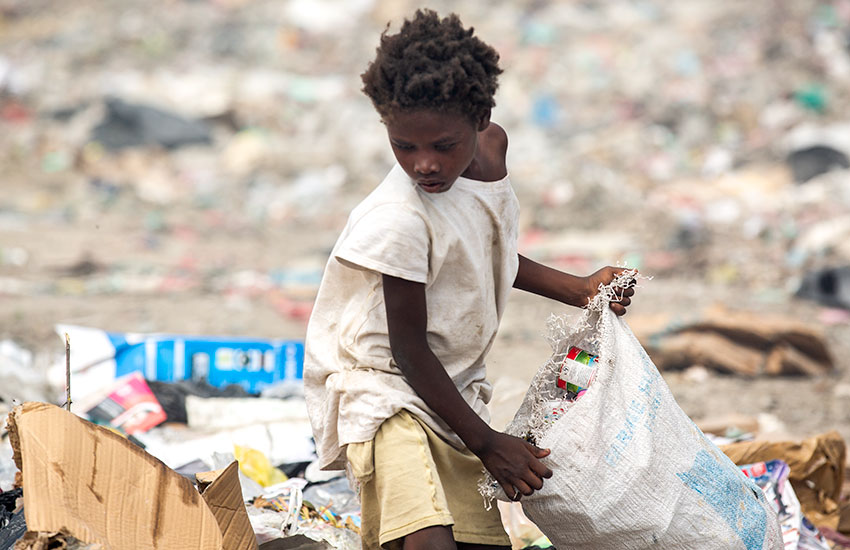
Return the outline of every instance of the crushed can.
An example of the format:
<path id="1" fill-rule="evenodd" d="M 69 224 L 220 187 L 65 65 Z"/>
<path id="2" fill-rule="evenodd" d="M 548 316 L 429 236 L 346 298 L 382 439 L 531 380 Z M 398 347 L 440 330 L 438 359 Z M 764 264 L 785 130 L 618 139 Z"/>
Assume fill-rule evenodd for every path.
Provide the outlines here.
<path id="1" fill-rule="evenodd" d="M 592 383 L 596 377 L 598 356 L 574 346 L 570 347 L 561 365 L 557 382 L 557 386 L 571 394 L 578 396 L 584 392 Z"/>

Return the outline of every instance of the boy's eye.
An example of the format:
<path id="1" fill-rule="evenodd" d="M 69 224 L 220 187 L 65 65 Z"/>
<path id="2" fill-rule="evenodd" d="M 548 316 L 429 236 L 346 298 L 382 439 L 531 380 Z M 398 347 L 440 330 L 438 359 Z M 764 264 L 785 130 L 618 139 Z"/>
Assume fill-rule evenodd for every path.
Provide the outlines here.
<path id="1" fill-rule="evenodd" d="M 392 145 L 397 149 L 406 151 L 413 150 L 413 145 L 406 144 L 402 144 L 393 142 Z"/>
<path id="2" fill-rule="evenodd" d="M 446 144 L 439 144 L 434 147 L 438 151 L 448 151 L 455 147 L 456 143 L 450 143 Z"/>

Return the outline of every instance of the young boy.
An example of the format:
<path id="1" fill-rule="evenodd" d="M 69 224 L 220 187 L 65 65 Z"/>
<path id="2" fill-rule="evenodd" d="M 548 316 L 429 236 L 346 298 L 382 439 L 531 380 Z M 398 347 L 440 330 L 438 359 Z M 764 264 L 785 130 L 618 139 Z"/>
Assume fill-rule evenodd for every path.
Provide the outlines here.
<path id="1" fill-rule="evenodd" d="M 495 337 L 511 286 L 579 307 L 586 305 L 601 283 L 608 284 L 620 270 L 608 266 L 587 277 L 572 276 L 543 266 L 517 254 L 518 205 L 506 172 L 506 131 L 489 120 L 499 72 L 497 52 L 465 29 L 455 14 L 441 20 L 433 11 L 419 11 L 394 35 L 383 33 L 376 57 L 363 75 L 364 89 L 384 122 L 397 163 L 377 188 L 353 210 L 328 262 L 306 336 L 305 391 L 322 468 L 348 468 L 360 485 L 363 548 L 445 549 L 510 547 L 496 507 L 486 511 L 476 485 L 486 467 L 509 496 L 516 501 L 540 488 L 551 472 L 541 461 L 549 452 L 490 428 L 486 405 L 492 396 L 483 361 Z M 623 301 L 610 307 L 623 315 L 634 289 L 625 289 Z"/>

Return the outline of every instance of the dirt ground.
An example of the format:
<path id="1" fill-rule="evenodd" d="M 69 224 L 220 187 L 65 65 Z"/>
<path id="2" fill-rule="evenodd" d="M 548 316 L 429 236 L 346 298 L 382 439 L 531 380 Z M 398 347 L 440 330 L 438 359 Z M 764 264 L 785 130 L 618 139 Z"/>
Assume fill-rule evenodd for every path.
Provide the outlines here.
<path id="1" fill-rule="evenodd" d="M 736 414 L 758 417 L 763 427 L 774 437 L 802 438 L 835 429 L 850 441 L 850 327 L 845 323 L 828 326 L 818 320 L 824 309 L 807 301 L 789 299 L 766 301 L 763 297 L 744 290 L 673 277 L 658 277 L 642 283 L 625 319 L 637 329 L 643 319 L 658 313 L 684 313 L 714 304 L 740 311 L 753 311 L 799 319 L 823 331 L 837 366 L 833 374 L 818 377 L 786 376 L 749 378 L 708 372 L 707 378 L 689 376 L 687 371 L 663 373 L 682 408 L 696 421 Z M 290 338 L 304 338 L 306 320 L 281 314 L 267 294 L 223 293 L 197 288 L 183 291 L 157 292 L 86 294 L 4 296 L 0 316 L 0 335 L 36 352 L 60 355 L 64 344 L 53 331 L 53 325 L 60 322 L 132 332 L 150 332 Z M 496 390 L 491 408 L 495 427 L 507 425 L 535 371 L 550 354 L 544 335 L 548 315 L 570 313 L 572 308 L 514 290 L 487 366 Z M 31 283 L 54 284 L 58 278 L 69 286 L 98 278 L 98 271 L 74 278 L 60 272 L 92 253 L 92 243 L 97 242 L 96 261 L 107 258 L 112 266 L 145 260 L 135 243 L 140 236 L 129 230 L 108 229 L 121 223 L 103 218 L 100 229 L 39 226 L 25 232 L 0 229 L 0 242 L 14 243 L 31 251 L 27 268 L 4 270 Z M 334 233 L 307 231 L 302 234 L 289 234 L 276 241 L 258 234 L 236 239 L 229 235 L 212 235 L 185 243 L 175 242 L 161 247 L 169 253 L 156 253 L 154 261 L 167 265 L 190 251 L 198 264 L 217 261 L 223 251 L 239 250 L 228 269 L 234 271 L 260 266 L 276 249 L 302 246 L 301 253 L 318 257 L 333 244 Z"/>

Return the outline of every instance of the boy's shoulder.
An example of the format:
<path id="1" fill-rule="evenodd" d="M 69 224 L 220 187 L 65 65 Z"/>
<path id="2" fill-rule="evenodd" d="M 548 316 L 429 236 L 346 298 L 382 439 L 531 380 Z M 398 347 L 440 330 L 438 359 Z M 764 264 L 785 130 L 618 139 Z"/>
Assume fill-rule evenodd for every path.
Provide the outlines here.
<path id="1" fill-rule="evenodd" d="M 369 211 L 382 206 L 397 206 L 403 204 L 414 206 L 418 204 L 417 196 L 414 188 L 407 176 L 399 165 L 395 164 L 389 171 L 383 180 L 353 209 L 352 214 L 356 217 L 364 214 Z"/>
<path id="2" fill-rule="evenodd" d="M 482 137 L 488 141 L 493 148 L 501 152 L 502 155 L 506 154 L 508 143 L 508 137 L 506 132 L 503 127 L 494 122 L 490 122 L 487 128 L 482 133 Z"/>
<path id="3" fill-rule="evenodd" d="M 508 137 L 506 131 L 500 126 L 494 122 L 490 122 L 486 129 L 481 132 L 479 136 L 479 148 L 482 156 L 481 163 L 486 173 L 482 174 L 484 181 L 494 181 L 502 178 L 507 174 L 506 157 L 508 142 Z"/>

